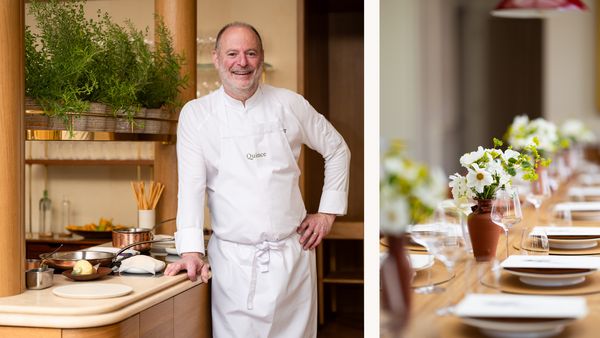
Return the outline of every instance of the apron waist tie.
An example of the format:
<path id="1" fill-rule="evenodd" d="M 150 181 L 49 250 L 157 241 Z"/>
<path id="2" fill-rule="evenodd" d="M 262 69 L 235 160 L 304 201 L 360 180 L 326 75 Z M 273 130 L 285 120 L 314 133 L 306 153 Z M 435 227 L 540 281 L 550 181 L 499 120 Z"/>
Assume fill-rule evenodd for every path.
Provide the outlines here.
<path id="1" fill-rule="evenodd" d="M 265 273 L 269 271 L 270 253 L 271 250 L 279 250 L 285 246 L 284 239 L 276 242 L 267 241 L 263 241 L 262 243 L 255 245 L 256 250 L 255 251 L 252 265 L 252 269 L 250 285 L 247 301 L 247 309 L 252 311 L 253 307 L 253 301 L 255 293 L 256 288 L 257 276 L 257 271 L 259 268 L 261 273 Z"/>

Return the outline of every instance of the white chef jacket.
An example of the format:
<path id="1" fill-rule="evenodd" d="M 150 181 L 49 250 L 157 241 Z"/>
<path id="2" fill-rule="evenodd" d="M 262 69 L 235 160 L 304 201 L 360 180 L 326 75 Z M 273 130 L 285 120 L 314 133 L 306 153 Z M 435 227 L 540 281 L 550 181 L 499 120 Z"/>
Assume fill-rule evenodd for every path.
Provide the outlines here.
<path id="1" fill-rule="evenodd" d="M 291 198 L 274 198 L 267 204 L 249 199 L 234 201 L 238 203 L 255 203 L 258 209 L 255 216 L 244 217 L 245 222 L 233 224 L 225 221 L 227 217 L 211 207 L 211 197 L 217 197 L 219 192 L 214 190 L 219 174 L 221 135 L 224 125 L 234 133 L 238 130 L 242 132 L 245 126 L 261 124 L 270 125 L 275 121 L 282 127 L 294 158 L 297 163 L 302 143 L 320 153 L 325 158 L 325 171 L 324 184 L 318 212 L 342 215 L 346 213 L 348 189 L 350 152 L 342 137 L 324 117 L 320 114 L 301 96 L 291 91 L 262 84 L 244 104 L 226 94 L 223 88 L 201 98 L 190 101 L 183 107 L 179 119 L 177 135 L 177 151 L 179 180 L 176 242 L 177 252 L 204 252 L 203 228 L 205 191 L 207 192 L 213 232 L 220 239 L 237 243 L 254 245 L 266 241 L 277 241 L 287 238 L 294 232 L 306 214 L 305 207 Z M 249 162 L 261 158 L 262 152 L 247 153 Z M 268 224 L 270 219 L 283 220 L 283 224 Z M 291 210 L 296 211 L 293 220 L 286 216 Z M 230 209 L 223 213 L 231 214 L 235 207 L 234 202 Z M 245 168 L 239 168 L 241 176 Z"/>

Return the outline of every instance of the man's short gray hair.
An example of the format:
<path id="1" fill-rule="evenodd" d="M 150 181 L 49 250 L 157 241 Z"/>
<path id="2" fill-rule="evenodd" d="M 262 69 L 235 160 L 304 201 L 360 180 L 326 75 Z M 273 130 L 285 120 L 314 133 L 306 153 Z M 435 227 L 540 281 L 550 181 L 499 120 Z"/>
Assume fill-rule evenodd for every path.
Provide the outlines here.
<path id="1" fill-rule="evenodd" d="M 261 37 L 257 30 L 251 25 L 247 23 L 241 22 L 233 22 L 228 24 L 221 28 L 217 35 L 215 46 L 215 50 L 218 50 L 220 41 L 223 34 L 226 30 L 232 27 L 241 27 L 249 29 L 250 31 L 254 33 L 258 40 L 259 44 L 260 52 L 263 52 L 263 46 Z"/>

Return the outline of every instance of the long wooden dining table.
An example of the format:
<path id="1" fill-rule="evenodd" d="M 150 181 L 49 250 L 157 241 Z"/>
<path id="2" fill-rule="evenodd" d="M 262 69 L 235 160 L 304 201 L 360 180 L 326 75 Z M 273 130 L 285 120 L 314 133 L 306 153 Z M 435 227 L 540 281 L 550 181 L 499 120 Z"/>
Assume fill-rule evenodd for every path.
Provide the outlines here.
<path id="1" fill-rule="evenodd" d="M 467 258 L 458 263 L 454 270 L 455 276 L 450 280 L 439 285 L 447 290 L 443 292 L 430 294 L 419 294 L 412 292 L 409 320 L 407 325 L 403 330 L 394 329 L 392 324 L 399 319 L 392 316 L 382 308 L 380 318 L 381 337 L 390 338 L 394 337 L 415 338 L 440 337 L 445 338 L 460 338 L 487 337 L 476 328 L 464 324 L 461 319 L 453 315 L 438 315 L 436 311 L 451 304 L 456 304 L 468 293 L 500 293 L 498 289 L 485 286 L 481 282 L 482 271 L 488 270 L 494 265 L 489 263 L 476 263 L 472 254 L 468 254 Z M 549 206 L 568 200 L 567 193 L 569 187 L 578 184 L 576 178 L 572 178 L 568 181 L 563 183 L 541 206 L 539 215 L 540 222 L 533 206 L 521 199 L 521 203 L 523 207 L 523 220 L 510 230 L 509 241 L 509 250 L 511 255 L 519 253 L 515 245 L 520 242 L 523 227 L 528 227 L 547 224 L 550 218 Z M 564 338 L 600 338 L 600 293 L 583 295 L 587 301 L 588 315 L 584 318 L 576 321 L 566 327 L 564 331 L 555 337 Z M 504 235 L 501 235 L 497 247 L 497 262 L 501 262 L 507 255 Z M 573 226 L 584 225 L 600 226 L 600 221 L 573 221 Z"/>

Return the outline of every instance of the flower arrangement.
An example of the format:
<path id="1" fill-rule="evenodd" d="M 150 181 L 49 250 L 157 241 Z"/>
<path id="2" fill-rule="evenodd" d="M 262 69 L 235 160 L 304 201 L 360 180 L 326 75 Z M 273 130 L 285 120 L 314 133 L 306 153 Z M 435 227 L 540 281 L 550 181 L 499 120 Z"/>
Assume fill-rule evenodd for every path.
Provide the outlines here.
<path id="1" fill-rule="evenodd" d="M 588 128 L 585 125 L 582 121 L 574 119 L 570 119 L 565 121 L 559 128 L 559 133 L 563 138 L 567 139 L 570 144 L 579 144 L 595 142 L 596 138 L 593 132 Z"/>
<path id="2" fill-rule="evenodd" d="M 560 141 L 557 126 L 553 123 L 543 118 L 538 118 L 530 121 L 527 115 L 523 115 L 519 116 L 516 116 L 506 132 L 505 138 L 510 145 L 515 149 L 522 151 L 525 151 L 528 146 L 535 143 L 538 151 L 539 152 L 546 156 L 556 151 L 560 145 Z"/>
<path id="3" fill-rule="evenodd" d="M 497 190 L 502 188 L 510 190 L 512 177 L 517 176 L 519 172 L 523 179 L 531 181 L 538 179 L 535 169 L 541 159 L 536 147 L 535 143 L 523 147 L 529 154 L 533 154 L 533 156 L 519 152 L 509 148 L 504 151 L 497 148 L 503 145 L 502 141 L 494 138 L 494 148 L 488 149 L 479 146 L 477 150 L 463 155 L 460 160 L 461 165 L 467 169 L 467 174 L 463 176 L 457 173 L 449 177 L 453 198 L 457 201 L 475 199 L 494 199 Z"/>
<path id="4" fill-rule="evenodd" d="M 412 161 L 405 156 L 403 144 L 397 141 L 391 143 L 389 150 L 383 156 L 382 163 L 381 184 L 380 188 L 381 206 L 381 232 L 388 234 L 400 234 L 404 232 L 408 225 L 424 221 L 431 216 L 440 201 L 444 199 L 447 192 L 445 175 L 440 169 L 431 170 L 425 165 Z"/>

